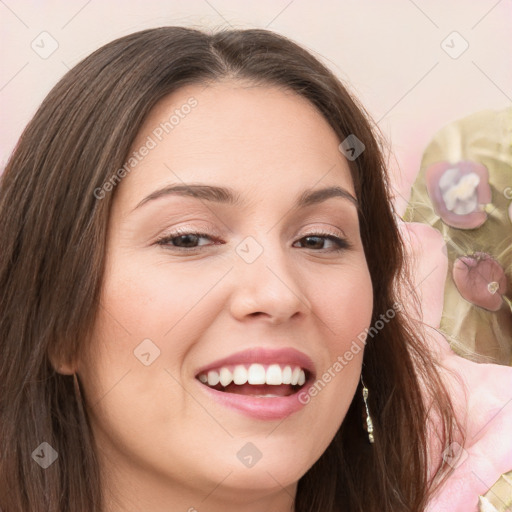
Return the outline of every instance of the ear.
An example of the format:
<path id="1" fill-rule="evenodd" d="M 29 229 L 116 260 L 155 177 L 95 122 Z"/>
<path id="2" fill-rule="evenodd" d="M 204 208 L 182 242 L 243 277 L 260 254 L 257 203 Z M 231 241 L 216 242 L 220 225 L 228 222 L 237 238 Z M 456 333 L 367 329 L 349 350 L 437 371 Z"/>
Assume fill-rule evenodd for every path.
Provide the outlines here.
<path id="1" fill-rule="evenodd" d="M 55 351 L 49 350 L 48 356 L 51 364 L 54 370 L 58 373 L 64 375 L 73 375 L 77 369 L 77 365 L 75 361 L 68 360 L 61 354 L 57 354 Z"/>

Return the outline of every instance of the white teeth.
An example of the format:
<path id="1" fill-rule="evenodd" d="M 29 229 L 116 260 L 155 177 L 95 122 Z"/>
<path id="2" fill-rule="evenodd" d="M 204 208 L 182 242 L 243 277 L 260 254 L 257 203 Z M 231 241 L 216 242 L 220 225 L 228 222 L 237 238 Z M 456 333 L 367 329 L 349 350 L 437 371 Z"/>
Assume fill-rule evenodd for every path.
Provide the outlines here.
<path id="1" fill-rule="evenodd" d="M 219 374 L 215 371 L 213 370 L 208 372 L 208 378 L 207 376 L 209 386 L 214 386 L 218 384 L 220 380 Z"/>
<path id="2" fill-rule="evenodd" d="M 233 379 L 232 374 L 230 370 L 224 367 L 220 369 L 220 383 L 225 387 L 229 385 L 232 381 Z"/>
<path id="3" fill-rule="evenodd" d="M 237 365 L 234 370 L 233 375 L 233 380 L 236 385 L 242 385 L 248 382 L 248 373 L 247 369 L 243 366 L 241 365 Z"/>
<path id="4" fill-rule="evenodd" d="M 285 384 L 289 384 L 291 383 L 292 375 L 292 370 L 290 366 L 286 366 L 282 372 L 282 383 Z"/>
<path id="5" fill-rule="evenodd" d="M 269 385 L 281 385 L 282 383 L 282 372 L 280 366 L 277 364 L 273 364 L 268 367 L 266 374 L 266 384 Z"/>
<path id="6" fill-rule="evenodd" d="M 266 380 L 266 373 L 264 367 L 260 364 L 253 364 L 249 367 L 248 376 L 248 383 L 254 385 L 265 384 Z"/>
<path id="7" fill-rule="evenodd" d="M 248 383 L 252 385 L 280 385 L 285 384 L 298 385 L 302 386 L 306 380 L 305 371 L 299 367 L 294 367 L 287 365 L 283 367 L 278 364 L 270 364 L 266 370 L 262 364 L 254 363 L 247 367 L 243 365 L 236 365 L 232 371 L 227 367 L 222 367 L 217 370 L 211 370 L 206 374 L 200 374 L 198 377 L 201 382 L 213 387 L 220 383 L 224 388 L 233 383 L 237 385 L 242 385 Z M 263 396 L 276 396 L 274 395 L 260 395 Z"/>

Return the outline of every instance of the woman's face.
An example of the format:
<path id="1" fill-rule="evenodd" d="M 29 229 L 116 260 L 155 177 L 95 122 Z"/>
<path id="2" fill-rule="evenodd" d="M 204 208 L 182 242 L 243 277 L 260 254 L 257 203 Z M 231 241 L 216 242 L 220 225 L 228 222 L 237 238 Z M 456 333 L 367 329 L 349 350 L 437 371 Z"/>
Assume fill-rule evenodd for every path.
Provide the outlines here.
<path id="1" fill-rule="evenodd" d="M 298 481 L 326 449 L 344 419 L 358 383 L 363 352 L 352 350 L 351 360 L 344 356 L 371 320 L 372 287 L 360 237 L 354 189 L 347 162 L 338 148 L 340 142 L 324 118 L 303 97 L 274 88 L 226 82 L 207 87 L 188 86 L 163 99 L 148 116 L 132 148 L 132 170 L 117 184 L 109 228 L 105 273 L 98 319 L 88 352 L 76 365 L 105 470 L 129 511 L 143 504 L 155 512 L 172 500 L 176 510 L 215 510 L 228 502 L 254 503 L 266 496 L 274 506 L 290 502 Z M 273 383 L 290 380 L 289 365 L 293 379 L 301 378 L 300 368 L 308 379 L 298 394 L 298 385 Z M 172 192 L 169 187 L 202 184 L 193 194 Z M 208 387 L 204 375 L 211 380 L 236 378 L 236 383 Z M 329 187 L 337 187 L 341 194 L 310 195 Z M 320 379 L 316 394 L 306 391 Z M 227 200 L 228 192 L 239 200 Z"/>

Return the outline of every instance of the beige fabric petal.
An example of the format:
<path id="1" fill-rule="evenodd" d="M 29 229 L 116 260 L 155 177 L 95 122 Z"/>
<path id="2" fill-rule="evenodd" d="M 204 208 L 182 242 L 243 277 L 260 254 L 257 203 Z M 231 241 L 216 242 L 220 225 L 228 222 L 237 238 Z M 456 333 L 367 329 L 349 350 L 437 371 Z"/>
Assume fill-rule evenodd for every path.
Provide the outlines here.
<path id="1" fill-rule="evenodd" d="M 512 512 L 512 471 L 502 474 L 495 484 L 493 485 L 485 495 L 479 497 L 479 512 Z"/>
<path id="2" fill-rule="evenodd" d="M 444 303 L 441 327 L 455 352 L 462 356 L 476 361 L 512 365 L 512 312 L 510 304 L 512 286 L 512 222 L 509 216 L 512 199 L 512 107 L 499 111 L 488 110 L 476 113 L 447 125 L 436 134 L 424 152 L 419 173 L 413 185 L 410 200 L 404 216 L 405 222 L 419 222 L 431 225 L 442 234 L 446 243 L 445 248 L 449 266 L 445 286 Z M 489 172 L 489 182 L 492 193 L 491 203 L 486 206 L 487 219 L 480 227 L 472 229 L 461 229 L 448 226 L 435 211 L 427 190 L 425 178 L 426 170 L 432 165 L 443 161 L 455 164 L 461 161 L 474 161 L 485 166 Z M 452 276 L 453 264 L 458 257 L 471 255 L 477 252 L 489 253 L 505 270 L 509 291 L 499 311 L 488 311 L 464 299 L 455 286 Z"/>

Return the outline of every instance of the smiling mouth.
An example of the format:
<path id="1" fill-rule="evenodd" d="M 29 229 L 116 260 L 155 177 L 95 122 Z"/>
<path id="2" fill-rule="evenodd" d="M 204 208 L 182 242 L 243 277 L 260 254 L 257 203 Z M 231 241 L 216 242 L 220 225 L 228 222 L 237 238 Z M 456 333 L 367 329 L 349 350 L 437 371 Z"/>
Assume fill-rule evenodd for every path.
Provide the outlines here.
<path id="1" fill-rule="evenodd" d="M 292 395 L 300 391 L 309 380 L 311 376 L 310 372 L 303 368 L 284 365 L 271 365 L 267 366 L 256 364 L 248 366 L 240 365 L 233 367 L 222 367 L 217 371 L 213 370 L 201 374 L 196 377 L 202 384 L 217 391 L 260 398 L 284 397 Z"/>

